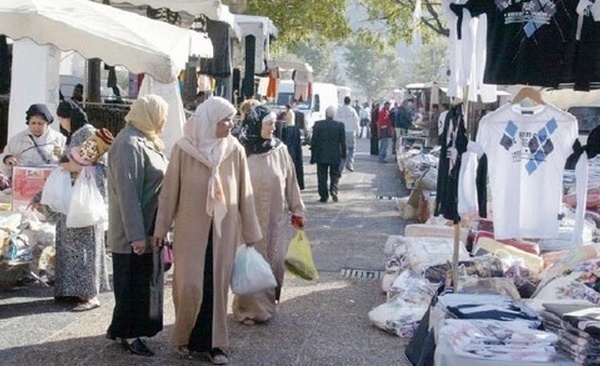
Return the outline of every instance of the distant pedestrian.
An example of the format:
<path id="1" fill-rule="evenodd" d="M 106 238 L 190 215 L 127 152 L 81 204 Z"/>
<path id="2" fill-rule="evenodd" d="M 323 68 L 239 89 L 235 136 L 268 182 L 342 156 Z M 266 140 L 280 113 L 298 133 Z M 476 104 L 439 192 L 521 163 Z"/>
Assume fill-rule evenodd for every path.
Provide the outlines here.
<path id="1" fill-rule="evenodd" d="M 379 153 L 379 148 L 378 129 L 377 122 L 380 108 L 379 103 L 373 103 L 370 113 L 371 113 L 371 122 L 369 127 L 371 132 L 370 143 L 370 155 L 375 155 L 376 157 Z"/>
<path id="2" fill-rule="evenodd" d="M 333 119 L 336 113 L 336 107 L 330 106 L 325 110 L 326 120 L 321 120 L 316 122 L 313 128 L 313 136 L 311 140 L 311 164 L 317 164 L 318 193 L 320 197 L 319 201 L 323 203 L 327 202 L 330 195 L 334 202 L 338 202 L 338 186 L 341 173 L 340 169 L 341 161 L 346 158 L 347 151 L 344 124 Z M 328 174 L 329 176 L 329 188 L 328 185 Z"/>
<path id="3" fill-rule="evenodd" d="M 377 121 L 379 144 L 379 163 L 385 163 L 386 161 L 387 151 L 390 140 L 392 139 L 394 134 L 391 120 L 390 115 L 390 102 L 386 101 L 381 111 L 379 112 Z"/>
<path id="4" fill-rule="evenodd" d="M 351 101 L 350 97 L 344 97 L 344 105 L 338 108 L 334 120 L 344 123 L 346 140 L 347 156 L 341 164 L 340 168 L 343 172 L 344 167 L 353 173 L 354 169 L 354 158 L 356 142 L 356 137 L 359 127 L 359 118 L 355 110 L 350 105 Z"/>
<path id="5" fill-rule="evenodd" d="M 152 337 L 163 329 L 163 273 L 158 252 L 158 240 L 151 240 L 158 203 L 158 197 L 167 166 L 167 158 L 163 155 L 164 143 L 158 137 L 163 130 L 167 116 L 168 105 L 160 96 L 148 95 L 135 100 L 125 118 L 127 124 L 116 137 L 109 154 L 108 190 L 109 204 L 109 226 L 108 237 L 112 250 L 115 303 L 112 320 L 107 332 L 107 337 L 113 339 L 120 338 L 122 346 L 131 353 L 144 356 L 150 356 L 154 354 L 139 337 Z"/>
<path id="6" fill-rule="evenodd" d="M 233 302 L 233 315 L 235 320 L 247 325 L 268 321 L 276 314 L 276 306 L 280 299 L 285 269 L 285 259 L 289 242 L 282 239 L 285 230 L 284 225 L 291 217 L 291 224 L 298 229 L 304 226 L 305 207 L 301 197 L 293 163 L 285 145 L 274 135 L 276 115 L 264 106 L 257 106 L 252 109 L 243 122 L 243 132 L 240 139 L 246 151 L 253 190 L 256 210 L 263 237 L 253 246 L 270 264 L 278 286 L 258 293 L 235 296 Z"/>
<path id="7" fill-rule="evenodd" d="M 360 110 L 359 115 L 359 121 L 360 127 L 359 134 L 359 138 L 363 138 L 363 132 L 366 138 L 370 138 L 370 128 L 371 114 L 368 103 L 364 103 L 364 104 Z"/>

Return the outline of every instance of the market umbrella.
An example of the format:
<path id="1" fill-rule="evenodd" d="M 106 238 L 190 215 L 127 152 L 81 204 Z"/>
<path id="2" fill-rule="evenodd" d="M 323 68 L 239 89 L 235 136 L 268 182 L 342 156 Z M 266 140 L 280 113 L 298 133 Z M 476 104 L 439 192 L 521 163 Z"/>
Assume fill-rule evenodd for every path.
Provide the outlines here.
<path id="1" fill-rule="evenodd" d="M 209 38 L 202 34 L 105 5 L 86 0 L 0 0 L 0 33 L 14 39 L 28 38 L 39 44 L 51 44 L 64 51 L 75 50 L 86 58 L 101 58 L 106 64 L 123 66 L 134 73 L 148 73 L 159 82 L 168 83 L 174 81 L 187 62 L 190 55 L 205 57 L 212 57 L 212 44 Z"/>

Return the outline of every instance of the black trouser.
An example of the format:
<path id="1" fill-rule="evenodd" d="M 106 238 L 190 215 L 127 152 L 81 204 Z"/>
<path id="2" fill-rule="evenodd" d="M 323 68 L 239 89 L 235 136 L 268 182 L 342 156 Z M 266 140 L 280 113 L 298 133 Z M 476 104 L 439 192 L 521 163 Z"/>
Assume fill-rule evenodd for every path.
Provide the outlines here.
<path id="1" fill-rule="evenodd" d="M 212 226 L 209 233 L 208 243 L 205 256 L 205 261 L 203 285 L 203 294 L 201 307 L 194 327 L 190 335 L 188 346 L 189 351 L 203 352 L 212 350 L 212 328 L 214 292 L 213 285 L 213 256 L 212 251 L 213 233 Z"/>
<path id="2" fill-rule="evenodd" d="M 337 195 L 338 191 L 338 187 L 339 181 L 341 174 L 341 163 L 333 164 L 317 163 L 318 192 L 320 197 L 323 199 L 327 199 L 329 197 L 329 193 Z M 329 174 L 330 183 L 329 190 L 327 183 L 328 175 Z"/>

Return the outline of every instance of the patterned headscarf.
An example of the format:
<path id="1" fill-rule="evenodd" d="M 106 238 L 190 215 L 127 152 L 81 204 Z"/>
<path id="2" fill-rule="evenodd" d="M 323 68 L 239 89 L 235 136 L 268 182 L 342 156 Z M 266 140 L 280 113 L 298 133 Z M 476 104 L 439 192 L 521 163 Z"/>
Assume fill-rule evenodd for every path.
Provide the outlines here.
<path id="1" fill-rule="evenodd" d="M 251 108 L 246 115 L 243 122 L 243 129 L 240 137 L 240 141 L 245 148 L 247 156 L 254 154 L 259 154 L 267 152 L 278 146 L 281 142 L 280 140 L 274 137 L 271 139 L 265 139 L 261 136 L 261 132 L 263 123 L 272 122 L 276 122 L 276 114 L 266 107 L 262 105 L 258 105 Z"/>
<path id="2" fill-rule="evenodd" d="M 217 124 L 222 120 L 236 113 L 235 107 L 226 99 L 219 97 L 211 97 L 198 106 L 194 114 L 189 118 L 184 127 L 184 137 L 177 142 L 178 146 L 193 157 L 211 169 L 207 194 L 206 213 L 213 218 L 216 234 L 221 237 L 221 223 L 227 212 L 227 208 L 221 181 L 218 170 L 221 163 L 232 153 L 236 143 L 235 139 L 232 135 L 222 138 L 217 138 Z"/>
<path id="3" fill-rule="evenodd" d="M 145 137 L 149 139 L 153 143 L 156 150 L 160 152 L 164 150 L 164 142 L 160 139 L 159 135 L 163 128 L 167 117 L 168 109 L 168 105 L 162 97 L 150 94 L 136 99 L 131 106 L 130 110 L 125 117 L 125 121 L 143 133 Z"/>

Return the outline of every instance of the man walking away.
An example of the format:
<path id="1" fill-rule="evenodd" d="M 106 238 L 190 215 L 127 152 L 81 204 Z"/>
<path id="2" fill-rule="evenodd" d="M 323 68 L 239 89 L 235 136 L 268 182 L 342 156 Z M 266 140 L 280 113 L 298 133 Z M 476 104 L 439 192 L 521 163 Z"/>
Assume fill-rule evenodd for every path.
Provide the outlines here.
<path id="1" fill-rule="evenodd" d="M 367 140 L 369 137 L 370 139 L 370 132 L 371 112 L 368 103 L 364 103 L 364 104 L 360 111 L 359 116 L 360 122 L 359 138 L 363 138 L 363 129 L 365 132 Z"/>
<path id="2" fill-rule="evenodd" d="M 325 110 L 326 120 L 321 120 L 316 122 L 313 128 L 313 135 L 311 141 L 311 164 L 317 164 L 318 191 L 320 198 L 320 202 L 327 202 L 330 194 L 334 202 L 338 202 L 338 186 L 341 173 L 340 167 L 342 160 L 346 158 L 347 154 L 346 142 L 344 124 L 333 119 L 336 113 L 336 107 L 330 106 Z M 330 184 L 328 189 L 327 178 L 329 174 Z"/>
<path id="3" fill-rule="evenodd" d="M 335 120 L 342 122 L 344 124 L 347 152 L 347 157 L 340 167 L 341 171 L 346 167 L 350 172 L 354 172 L 354 156 L 356 141 L 356 135 L 359 128 L 359 118 L 355 110 L 350 106 L 351 100 L 347 95 L 344 99 L 344 105 L 338 108 L 335 118 Z"/>
<path id="4" fill-rule="evenodd" d="M 385 102 L 383 109 L 379 112 L 377 121 L 379 144 L 379 163 L 386 163 L 387 150 L 389 142 L 392 138 L 393 134 L 393 129 L 390 117 L 390 102 Z"/>

